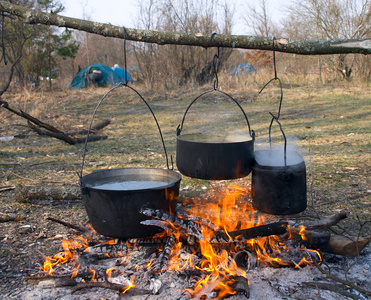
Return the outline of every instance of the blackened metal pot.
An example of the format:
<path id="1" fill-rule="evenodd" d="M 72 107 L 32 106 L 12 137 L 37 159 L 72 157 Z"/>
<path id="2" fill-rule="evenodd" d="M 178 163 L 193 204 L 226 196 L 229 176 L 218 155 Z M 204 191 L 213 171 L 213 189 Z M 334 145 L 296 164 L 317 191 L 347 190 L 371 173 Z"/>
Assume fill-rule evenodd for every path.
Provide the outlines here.
<path id="1" fill-rule="evenodd" d="M 169 213 L 174 213 L 179 196 L 179 192 L 181 175 L 171 170 L 152 168 L 123 168 L 119 169 L 98 170 L 82 177 L 79 182 L 81 187 L 82 197 L 89 220 L 94 229 L 99 233 L 106 236 L 123 239 L 144 237 L 151 236 L 161 231 L 158 227 L 152 226 L 141 225 L 140 222 L 149 219 L 138 211 L 144 206 L 155 209 L 159 209 Z"/>
<path id="2" fill-rule="evenodd" d="M 219 90 L 215 89 L 202 94 L 192 101 L 185 112 L 181 123 L 177 129 L 176 164 L 180 173 L 184 175 L 192 178 L 212 180 L 223 180 L 240 178 L 248 175 L 251 171 L 253 160 L 254 142 L 255 138 L 254 131 L 250 129 L 250 125 L 247 117 L 243 109 L 237 101 L 229 95 Z M 186 115 L 192 104 L 202 96 L 213 91 L 219 92 L 225 95 L 235 102 L 242 112 L 246 120 L 248 127 L 248 133 L 243 138 L 225 139 L 220 136 L 199 133 L 191 134 L 181 134 Z"/>
<path id="3" fill-rule="evenodd" d="M 286 157 L 286 163 L 284 163 L 283 156 L 283 152 L 278 150 L 259 150 L 254 152 L 254 164 L 252 170 L 252 203 L 254 208 L 262 212 L 271 214 L 284 215 L 299 213 L 305 210 L 307 206 L 307 194 L 306 171 L 306 166 L 303 157 L 295 151 L 287 152 Z M 282 159 L 275 160 L 271 159 L 277 157 Z"/>
<path id="4" fill-rule="evenodd" d="M 139 212 L 143 206 L 154 209 L 160 209 L 170 214 L 174 213 L 179 196 L 179 192 L 181 175 L 169 169 L 168 158 L 165 145 L 159 124 L 151 108 L 141 95 L 133 88 L 125 84 L 114 87 L 108 91 L 98 104 L 94 112 L 86 141 L 88 140 L 89 134 L 94 116 L 98 108 L 109 92 L 118 87 L 124 86 L 136 92 L 150 110 L 158 128 L 165 153 L 167 169 L 149 168 L 131 168 L 107 169 L 94 171 L 88 175 L 82 176 L 85 158 L 87 141 L 85 145 L 79 182 L 86 211 L 90 222 L 93 228 L 99 233 L 106 236 L 123 239 L 136 238 L 151 236 L 161 231 L 158 226 L 150 226 L 139 224 L 148 218 Z"/>

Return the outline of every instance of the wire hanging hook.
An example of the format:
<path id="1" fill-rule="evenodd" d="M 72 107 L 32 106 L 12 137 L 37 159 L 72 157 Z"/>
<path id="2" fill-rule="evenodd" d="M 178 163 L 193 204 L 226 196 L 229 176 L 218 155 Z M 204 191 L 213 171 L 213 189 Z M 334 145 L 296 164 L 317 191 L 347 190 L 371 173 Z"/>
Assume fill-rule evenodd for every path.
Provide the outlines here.
<path id="1" fill-rule="evenodd" d="M 127 67 L 126 46 L 126 36 L 127 32 L 125 27 L 123 25 L 124 33 L 124 63 L 125 79 L 125 83 L 124 83 L 126 86 L 128 81 L 127 76 Z"/>
<path id="2" fill-rule="evenodd" d="M 218 46 L 217 54 L 214 55 L 213 60 L 213 69 L 215 77 L 214 84 L 214 90 L 218 89 L 218 73 L 217 66 L 218 68 L 217 64 L 219 57 L 220 53 L 220 49 Z"/>
<path id="3" fill-rule="evenodd" d="M 276 53 L 276 45 L 275 40 L 276 42 L 276 37 L 273 37 L 273 56 L 274 74 L 274 78 L 273 78 L 266 83 L 261 89 L 258 94 L 262 94 L 261 93 L 272 81 L 277 80 L 278 80 L 280 87 L 280 97 L 279 106 L 277 114 L 276 119 L 279 119 L 281 111 L 282 104 L 283 98 L 283 90 L 282 83 L 280 79 L 277 75 L 276 56 L 275 51 Z M 273 122 L 272 120 L 271 124 L 272 126 L 272 122 Z"/>
<path id="4" fill-rule="evenodd" d="M 275 48 L 276 42 L 275 44 L 276 38 L 277 37 L 273 37 L 273 57 L 274 73 L 274 77 L 275 75 L 274 79 L 278 79 L 277 74 L 276 59 L 275 50 L 276 52 Z"/>

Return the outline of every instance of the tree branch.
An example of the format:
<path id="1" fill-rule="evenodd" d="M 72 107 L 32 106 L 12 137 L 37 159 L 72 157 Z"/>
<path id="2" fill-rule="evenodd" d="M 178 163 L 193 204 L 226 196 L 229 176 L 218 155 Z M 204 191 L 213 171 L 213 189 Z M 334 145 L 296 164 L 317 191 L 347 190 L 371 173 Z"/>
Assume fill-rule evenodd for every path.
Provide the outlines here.
<path id="1" fill-rule="evenodd" d="M 125 38 L 129 40 L 163 45 L 167 44 L 212 47 L 239 48 L 246 49 L 275 50 L 280 52 L 293 53 L 305 55 L 340 54 L 353 53 L 371 54 L 371 38 L 352 40 L 337 40 L 315 41 L 294 40 L 287 38 L 277 38 L 273 48 L 272 42 L 273 38 L 267 37 L 215 34 L 211 33 L 207 34 L 198 33 L 194 34 L 179 33 L 162 31 L 131 29 L 127 28 L 124 34 L 124 27 L 61 16 L 56 14 L 50 14 L 16 5 L 4 1 L 0 1 L 0 10 L 16 16 L 22 19 L 25 23 L 51 25 L 84 31 L 108 37 Z"/>

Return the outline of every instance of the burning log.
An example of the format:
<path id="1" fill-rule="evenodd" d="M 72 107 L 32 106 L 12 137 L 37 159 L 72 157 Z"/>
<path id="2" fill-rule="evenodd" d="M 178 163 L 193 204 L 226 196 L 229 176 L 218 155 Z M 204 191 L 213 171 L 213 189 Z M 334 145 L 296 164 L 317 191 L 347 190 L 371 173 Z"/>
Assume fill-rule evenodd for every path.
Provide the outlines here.
<path id="1" fill-rule="evenodd" d="M 167 270 L 167 268 L 172 250 L 173 247 L 175 243 L 175 240 L 173 236 L 169 236 L 164 247 L 164 249 L 162 253 L 162 256 L 160 264 L 160 273 L 161 275 L 165 273 Z"/>
<path id="2" fill-rule="evenodd" d="M 193 235 L 197 237 L 202 240 L 204 238 L 202 234 L 201 235 L 202 226 L 199 224 L 190 220 L 180 218 L 175 215 L 172 215 L 158 209 L 154 210 L 150 208 L 143 208 L 139 211 L 144 215 L 164 221 L 177 225 L 181 228 L 187 232 L 187 234 Z M 153 225 L 161 227 L 162 229 L 162 226 L 168 227 L 165 223 L 157 222 L 158 225 L 154 223 L 143 221 L 142 224 L 147 225 Z"/>
<path id="3" fill-rule="evenodd" d="M 251 269 L 257 267 L 258 263 L 256 256 L 248 251 L 243 250 L 236 253 L 233 258 L 239 268 L 246 272 Z"/>
<path id="4" fill-rule="evenodd" d="M 240 241 L 244 241 L 260 237 L 264 237 L 274 235 L 279 235 L 283 234 L 287 232 L 288 222 L 275 222 L 277 223 L 272 223 L 264 225 L 256 226 L 251 228 L 234 231 L 227 233 L 223 231 L 219 231 L 215 233 L 215 237 L 210 241 L 213 243 L 227 242 Z"/>

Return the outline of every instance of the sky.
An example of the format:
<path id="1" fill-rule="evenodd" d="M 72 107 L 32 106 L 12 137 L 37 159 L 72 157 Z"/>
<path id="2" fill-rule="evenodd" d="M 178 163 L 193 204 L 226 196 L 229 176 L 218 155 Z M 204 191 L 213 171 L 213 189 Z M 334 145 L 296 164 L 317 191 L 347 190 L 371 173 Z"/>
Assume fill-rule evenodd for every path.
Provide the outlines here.
<path id="1" fill-rule="evenodd" d="M 136 5 L 137 1 L 119 0 L 60 0 L 65 7 L 65 10 L 60 14 L 65 16 L 89 20 L 104 23 L 110 23 L 117 26 L 124 26 L 130 28 L 136 28 L 136 24 L 135 17 L 137 14 L 138 9 Z M 259 0 L 235 0 L 229 2 L 236 3 L 236 12 L 234 20 L 235 24 L 232 34 L 252 34 L 252 32 L 247 32 L 239 15 L 237 14 L 244 10 L 240 9 L 247 3 L 259 3 Z M 268 10 L 271 14 L 274 21 L 278 21 L 278 19 L 281 15 L 281 9 L 285 3 L 291 2 L 287 0 L 267 0 L 268 5 Z"/>

